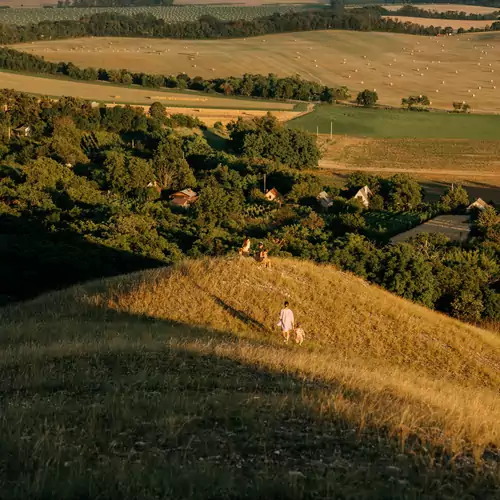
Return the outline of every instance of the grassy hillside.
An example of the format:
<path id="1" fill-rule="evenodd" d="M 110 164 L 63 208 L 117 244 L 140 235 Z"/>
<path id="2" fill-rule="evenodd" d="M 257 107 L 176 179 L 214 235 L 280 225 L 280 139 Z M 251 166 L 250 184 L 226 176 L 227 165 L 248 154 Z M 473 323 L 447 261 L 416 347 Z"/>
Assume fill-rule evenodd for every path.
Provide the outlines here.
<path id="1" fill-rule="evenodd" d="M 398 110 L 362 108 L 347 106 L 323 105 L 316 107 L 315 111 L 291 121 L 289 125 L 312 133 L 329 134 L 333 123 L 333 134 L 361 137 L 389 138 L 436 139 L 456 139 L 497 140 L 500 123 L 500 117 L 496 115 L 478 115 L 474 114 L 462 115 L 440 112 L 427 113 Z"/>
<path id="2" fill-rule="evenodd" d="M 174 268 L 154 270 L 98 282 L 47 295 L 31 302 L 0 310 L 0 498 L 283 498 L 494 498 L 500 493 L 499 446 L 500 337 L 416 306 L 336 269 L 304 262 L 274 259 L 271 272 L 248 259 L 188 261 Z M 304 346 L 284 345 L 274 325 L 283 300 L 288 299 L 307 333 Z"/>

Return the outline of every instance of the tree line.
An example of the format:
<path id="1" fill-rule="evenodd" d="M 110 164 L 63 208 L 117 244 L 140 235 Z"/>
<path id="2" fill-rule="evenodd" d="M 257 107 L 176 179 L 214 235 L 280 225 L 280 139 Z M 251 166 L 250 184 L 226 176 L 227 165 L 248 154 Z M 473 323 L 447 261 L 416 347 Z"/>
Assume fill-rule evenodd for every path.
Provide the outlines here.
<path id="1" fill-rule="evenodd" d="M 246 74 L 241 77 L 236 77 L 205 79 L 199 76 L 191 77 L 183 73 L 176 75 L 166 75 L 139 73 L 131 72 L 124 69 L 120 70 L 89 68 L 80 68 L 73 64 L 64 62 L 56 63 L 46 61 L 41 57 L 7 48 L 0 48 L 0 68 L 7 70 L 56 75 L 62 75 L 76 80 L 93 81 L 103 81 L 120 84 L 131 85 L 138 85 L 149 88 L 156 88 L 185 89 L 222 94 L 228 96 L 238 96 L 276 99 L 331 102 L 338 100 L 344 100 L 350 97 L 347 87 L 329 87 L 318 83 L 305 80 L 297 76 L 292 77 L 280 78 L 273 74 L 266 75 Z"/>
<path id="2" fill-rule="evenodd" d="M 162 19 L 157 19 L 153 15 L 141 14 L 130 16 L 109 12 L 99 13 L 83 17 L 78 21 L 67 20 L 57 21 L 43 21 L 37 24 L 20 25 L 0 24 L 0 44 L 8 44 L 33 41 L 44 39 L 60 39 L 89 36 L 136 37 L 185 39 L 215 39 L 259 36 L 277 33 L 309 31 L 334 29 L 364 31 L 381 31 L 425 35 L 436 35 L 445 32 L 442 28 L 424 26 L 381 17 L 379 8 L 365 7 L 350 10 L 329 9 L 307 10 L 282 14 L 278 13 L 251 20 L 224 21 L 208 15 L 202 16 L 196 21 L 188 22 L 170 23 Z"/>
<path id="3" fill-rule="evenodd" d="M 335 264 L 406 298 L 469 321 L 500 321 L 499 267 L 500 247 L 500 215 L 493 207 L 482 212 L 475 219 L 472 238 L 457 244 L 440 234 L 423 235 L 407 243 L 387 245 L 390 236 L 441 213 L 461 213 L 470 201 L 465 190 L 458 186 L 448 189 L 437 203 L 426 203 L 421 186 L 408 175 L 380 178 L 360 173 L 352 174 L 343 188 L 327 186 L 313 173 L 319 157 L 315 137 L 284 126 L 270 115 L 249 121 L 240 119 L 218 129 L 224 144 L 211 142 L 212 134 L 203 135 L 202 124 L 182 116 L 168 116 L 162 103 L 154 103 L 148 112 L 128 106 L 95 107 L 83 100 L 64 97 L 56 101 L 4 90 L 0 94 L 0 252 L 0 297 L 5 302 L 22 299 L 46 290 L 63 287 L 80 281 L 176 262 L 186 257 L 234 255 L 246 236 L 264 243 L 272 255 L 297 257 Z M 189 209 L 179 209 L 169 203 L 172 192 L 190 187 L 198 193 L 198 199 Z M 365 184 L 374 192 L 368 209 L 352 197 Z M 263 194 L 264 175 L 268 186 L 278 189 L 282 203 L 269 202 Z M 332 199 L 331 208 L 323 211 L 315 197 L 324 189 Z M 178 126 L 196 127 L 191 134 L 177 130 Z M 30 125 L 30 134 L 15 130 L 21 125 Z"/>

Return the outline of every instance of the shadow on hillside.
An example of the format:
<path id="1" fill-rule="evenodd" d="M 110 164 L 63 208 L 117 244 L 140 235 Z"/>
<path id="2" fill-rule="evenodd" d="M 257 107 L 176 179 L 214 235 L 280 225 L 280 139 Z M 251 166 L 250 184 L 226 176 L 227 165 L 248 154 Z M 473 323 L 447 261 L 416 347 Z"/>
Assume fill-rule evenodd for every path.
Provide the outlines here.
<path id="1" fill-rule="evenodd" d="M 28 299 L 47 291 L 64 288 L 74 284 L 102 277 L 107 277 L 149 268 L 166 265 L 159 261 L 86 241 L 81 235 L 73 232 L 53 232 L 34 218 L 20 217 L 4 214 L 0 218 L 0 305 L 15 301 Z"/>
<path id="2" fill-rule="evenodd" d="M 212 130 L 208 129 L 203 129 L 203 136 L 207 141 L 210 146 L 217 151 L 227 151 L 227 145 L 228 139 L 227 139 L 216 133 Z"/>
<path id="3" fill-rule="evenodd" d="M 101 308 L 82 307 L 83 313 L 61 318 L 61 327 L 68 350 L 43 351 L 43 345 L 60 345 L 51 325 L 41 322 L 35 333 L 40 351 L 37 355 L 22 352 L 0 364 L 0 397 L 9 401 L 9 408 L 0 419 L 0 482 L 10 494 L 9 498 L 88 498 L 97 494 L 104 498 L 174 498 L 207 499 L 271 498 L 290 499 L 351 497 L 362 498 L 437 498 L 444 487 L 451 498 L 473 497 L 492 498 L 496 487 L 487 474 L 474 469 L 474 464 L 465 462 L 458 468 L 453 458 L 437 448 L 427 453 L 417 438 L 408 438 L 403 448 L 396 437 L 386 430 L 347 421 L 332 402 L 332 396 L 341 391 L 343 408 L 347 402 L 366 403 L 366 393 L 337 382 L 300 377 L 290 366 L 290 372 L 274 371 L 237 358 L 240 348 L 270 348 L 266 341 L 243 340 L 233 334 Z M 77 349 L 70 351 L 73 324 L 89 335 L 78 337 Z M 31 344 L 31 338 L 20 338 L 15 330 L 15 342 Z M 282 345 L 277 352 L 285 355 L 291 351 Z M 219 350 L 216 354 L 210 339 L 216 339 Z M 402 409 L 407 408 L 408 399 L 399 401 Z M 237 351 L 223 351 L 231 343 Z M 57 439 L 45 438 L 57 432 Z"/>

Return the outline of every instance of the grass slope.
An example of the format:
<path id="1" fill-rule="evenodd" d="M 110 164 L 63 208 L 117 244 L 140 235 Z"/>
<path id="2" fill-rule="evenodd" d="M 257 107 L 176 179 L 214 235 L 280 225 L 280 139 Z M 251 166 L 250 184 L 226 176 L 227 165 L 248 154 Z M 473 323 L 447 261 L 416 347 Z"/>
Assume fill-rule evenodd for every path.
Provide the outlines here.
<path id="1" fill-rule="evenodd" d="M 427 139 L 431 138 L 442 139 L 457 139 L 498 140 L 500 127 L 500 115 L 455 114 L 438 112 L 411 112 L 403 110 L 380 109 L 332 105 L 321 105 L 316 107 L 314 112 L 298 118 L 290 122 L 291 126 L 314 133 L 329 134 L 332 126 L 334 135 L 348 135 L 358 137 Z"/>
<path id="2" fill-rule="evenodd" d="M 0 498 L 140 498 L 495 498 L 499 493 L 499 427 L 500 339 L 492 333 L 469 326 L 407 302 L 333 268 L 293 260 L 273 260 L 273 270 L 265 270 L 251 260 L 221 259 L 186 262 L 173 268 L 149 271 L 73 288 L 0 311 Z M 274 327 L 281 304 L 287 298 L 308 335 L 305 346 L 283 345 Z"/>

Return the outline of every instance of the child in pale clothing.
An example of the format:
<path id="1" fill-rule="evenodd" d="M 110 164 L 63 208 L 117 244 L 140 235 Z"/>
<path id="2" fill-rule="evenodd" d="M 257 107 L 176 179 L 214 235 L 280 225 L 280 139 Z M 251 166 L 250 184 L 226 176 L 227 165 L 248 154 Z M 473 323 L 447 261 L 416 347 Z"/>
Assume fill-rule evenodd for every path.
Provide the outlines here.
<path id="1" fill-rule="evenodd" d="M 305 339 L 305 332 L 300 323 L 297 323 L 295 330 L 295 334 L 296 336 L 295 340 L 297 344 L 302 345 L 302 344 Z"/>

